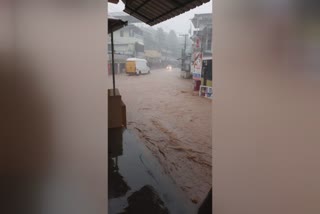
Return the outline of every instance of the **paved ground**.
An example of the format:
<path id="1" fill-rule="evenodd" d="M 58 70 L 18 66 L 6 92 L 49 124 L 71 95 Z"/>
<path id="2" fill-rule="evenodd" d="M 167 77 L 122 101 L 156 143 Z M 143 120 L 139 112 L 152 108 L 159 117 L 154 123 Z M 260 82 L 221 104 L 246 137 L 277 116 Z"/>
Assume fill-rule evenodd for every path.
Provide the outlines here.
<path id="1" fill-rule="evenodd" d="M 118 128 L 119 129 L 109 129 L 109 139 L 108 182 L 108 204 L 109 209 L 108 213 L 113 214 L 167 214 L 167 210 L 171 214 L 196 214 L 198 206 L 192 203 L 183 191 L 175 184 L 170 176 L 164 172 L 161 165 L 157 159 L 152 153 L 131 130 Z"/>
<path id="2" fill-rule="evenodd" d="M 176 183 L 194 203 L 199 203 L 204 199 L 211 186 L 212 180 L 211 169 L 212 165 L 211 114 L 211 100 L 192 95 L 192 80 L 181 79 L 179 70 L 168 71 L 163 69 L 161 70 L 152 70 L 151 74 L 136 76 L 129 76 L 125 74 L 120 74 L 116 75 L 116 87 L 119 88 L 123 100 L 127 107 L 127 113 L 128 129 L 133 131 L 152 152 L 157 158 L 163 167 L 165 172 L 171 176 Z M 109 78 L 110 84 L 113 78 Z"/>

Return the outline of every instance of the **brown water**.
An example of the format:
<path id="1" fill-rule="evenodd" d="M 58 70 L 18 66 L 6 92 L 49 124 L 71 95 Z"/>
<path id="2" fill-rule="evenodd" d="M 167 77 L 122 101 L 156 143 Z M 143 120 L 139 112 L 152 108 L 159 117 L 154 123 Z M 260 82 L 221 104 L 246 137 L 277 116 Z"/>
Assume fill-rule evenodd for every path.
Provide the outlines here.
<path id="1" fill-rule="evenodd" d="M 165 172 L 170 175 L 177 184 L 186 194 L 193 203 L 199 204 L 205 197 L 211 187 L 212 179 L 212 175 L 211 170 L 212 166 L 211 113 L 211 100 L 194 95 L 193 96 L 192 81 L 180 78 L 180 72 L 176 69 L 169 71 L 164 69 L 160 70 L 152 70 L 150 75 L 130 76 L 123 74 L 116 75 L 116 87 L 119 88 L 123 100 L 127 108 L 127 113 L 128 129 L 133 131 L 144 142 L 146 146 L 160 162 Z"/>

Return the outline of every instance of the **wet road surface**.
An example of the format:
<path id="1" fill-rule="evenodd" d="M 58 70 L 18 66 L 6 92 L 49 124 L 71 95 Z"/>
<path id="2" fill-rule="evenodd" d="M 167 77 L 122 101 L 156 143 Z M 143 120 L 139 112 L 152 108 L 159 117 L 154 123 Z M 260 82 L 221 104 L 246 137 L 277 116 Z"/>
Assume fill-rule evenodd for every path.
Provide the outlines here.
<path id="1" fill-rule="evenodd" d="M 108 183 L 109 213 L 113 214 L 124 213 L 138 213 L 142 214 L 147 213 L 160 214 L 164 213 L 177 214 L 193 214 L 197 213 L 197 206 L 191 203 L 182 191 L 176 185 L 171 178 L 163 170 L 158 161 L 146 147 L 135 136 L 131 131 L 124 129 L 109 129 L 109 154 Z"/>
<path id="2" fill-rule="evenodd" d="M 125 74 L 116 74 L 116 86 L 119 90 L 127 109 L 128 130 L 135 134 L 139 139 L 157 159 L 165 173 L 171 177 L 177 185 L 193 203 L 199 205 L 204 199 L 211 187 L 212 180 L 211 169 L 212 165 L 211 114 L 211 100 L 193 95 L 192 84 L 192 80 L 188 79 L 181 79 L 179 69 L 168 71 L 164 69 L 158 70 L 151 70 L 151 74 L 136 76 L 129 76 Z"/>

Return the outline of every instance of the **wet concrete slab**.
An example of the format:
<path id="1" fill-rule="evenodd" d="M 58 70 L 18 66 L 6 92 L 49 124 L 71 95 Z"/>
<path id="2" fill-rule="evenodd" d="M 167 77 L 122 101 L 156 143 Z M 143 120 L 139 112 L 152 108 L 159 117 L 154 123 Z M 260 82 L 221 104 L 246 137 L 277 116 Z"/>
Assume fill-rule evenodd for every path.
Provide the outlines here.
<path id="1" fill-rule="evenodd" d="M 176 214 L 193 214 L 197 213 L 197 206 L 191 203 L 185 194 L 163 170 L 156 158 L 152 154 L 138 139 L 130 130 L 124 129 L 109 129 L 109 153 L 108 186 L 109 214 L 128 213 L 138 213 L 142 214 L 146 213 L 159 214 L 165 213 Z"/>
<path id="2" fill-rule="evenodd" d="M 127 200 L 129 204 L 125 209 L 125 211 L 121 214 L 125 214 L 146 213 L 165 214 L 169 214 L 169 210 L 159 196 L 159 195 L 152 186 L 146 185 L 139 190 L 135 192 L 130 196 L 129 196 Z"/>

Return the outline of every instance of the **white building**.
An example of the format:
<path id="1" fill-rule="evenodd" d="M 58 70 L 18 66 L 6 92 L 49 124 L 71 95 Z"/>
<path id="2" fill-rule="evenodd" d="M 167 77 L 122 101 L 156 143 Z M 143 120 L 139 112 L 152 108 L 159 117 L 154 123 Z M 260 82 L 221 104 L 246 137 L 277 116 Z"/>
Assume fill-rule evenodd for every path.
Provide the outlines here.
<path id="1" fill-rule="evenodd" d="M 126 59 L 131 57 L 144 58 L 144 48 L 143 31 L 139 28 L 132 24 L 129 24 L 129 25 L 113 33 L 114 43 L 114 57 L 116 65 L 115 66 L 116 72 L 122 72 L 125 67 L 125 65 Z M 109 36 L 108 41 L 108 47 L 109 55 L 111 54 L 111 36 Z M 111 56 L 108 58 L 111 59 Z"/>

